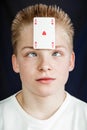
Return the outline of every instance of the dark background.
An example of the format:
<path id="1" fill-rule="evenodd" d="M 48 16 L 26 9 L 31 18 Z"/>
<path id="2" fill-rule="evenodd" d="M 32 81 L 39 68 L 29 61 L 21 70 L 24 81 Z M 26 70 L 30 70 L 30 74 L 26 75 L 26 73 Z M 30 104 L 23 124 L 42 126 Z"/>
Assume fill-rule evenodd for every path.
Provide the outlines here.
<path id="1" fill-rule="evenodd" d="M 21 84 L 19 80 L 19 75 L 13 72 L 12 68 L 11 59 L 12 52 L 11 39 L 11 24 L 17 12 L 21 9 L 29 5 L 35 4 L 38 3 L 51 4 L 59 6 L 69 14 L 74 25 L 75 30 L 74 45 L 74 49 L 76 56 L 76 60 L 75 67 L 74 71 L 70 73 L 69 81 L 67 82 L 66 86 L 66 90 L 76 97 L 86 102 L 87 102 L 87 12 L 87 4 L 86 0 L 38 0 L 40 1 L 34 0 L 11 0 L 3 0 L 1 1 L 0 2 L 0 100 L 6 98 L 21 89 Z"/>

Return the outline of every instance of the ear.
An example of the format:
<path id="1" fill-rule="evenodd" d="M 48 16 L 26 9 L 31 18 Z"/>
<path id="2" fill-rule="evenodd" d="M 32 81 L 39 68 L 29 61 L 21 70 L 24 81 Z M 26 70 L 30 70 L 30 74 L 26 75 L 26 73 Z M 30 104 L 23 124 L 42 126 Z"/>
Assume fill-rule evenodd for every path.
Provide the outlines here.
<path id="1" fill-rule="evenodd" d="M 72 71 L 74 69 L 75 63 L 75 53 L 73 52 L 71 53 L 70 62 L 69 71 Z"/>
<path id="2" fill-rule="evenodd" d="M 19 66 L 16 55 L 14 53 L 12 56 L 12 62 L 13 70 L 17 73 L 19 73 Z"/>

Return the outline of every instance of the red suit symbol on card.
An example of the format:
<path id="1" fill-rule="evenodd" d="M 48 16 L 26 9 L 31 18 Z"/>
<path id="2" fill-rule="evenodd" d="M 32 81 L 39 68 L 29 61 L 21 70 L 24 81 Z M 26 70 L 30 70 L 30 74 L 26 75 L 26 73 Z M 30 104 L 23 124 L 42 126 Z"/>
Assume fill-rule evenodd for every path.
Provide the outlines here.
<path id="1" fill-rule="evenodd" d="M 46 35 L 46 31 L 43 31 L 42 34 L 44 37 Z"/>
<path id="2" fill-rule="evenodd" d="M 55 24 L 54 23 L 54 20 L 52 18 L 51 20 L 51 25 Z"/>
<path id="3" fill-rule="evenodd" d="M 54 48 L 54 42 L 52 42 L 52 48 Z"/>
<path id="4" fill-rule="evenodd" d="M 37 19 L 35 19 L 35 25 L 37 25 Z"/>
<path id="5" fill-rule="evenodd" d="M 35 40 L 35 48 L 37 48 L 37 42 Z"/>

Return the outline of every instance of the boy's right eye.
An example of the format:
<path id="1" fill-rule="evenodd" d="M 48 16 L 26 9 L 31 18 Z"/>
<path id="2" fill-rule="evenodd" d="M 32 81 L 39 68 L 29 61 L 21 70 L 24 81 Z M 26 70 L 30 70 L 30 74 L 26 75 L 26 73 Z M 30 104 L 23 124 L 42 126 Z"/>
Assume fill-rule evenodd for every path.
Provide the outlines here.
<path id="1" fill-rule="evenodd" d="M 30 52 L 30 54 L 29 52 L 27 56 L 30 57 L 36 57 L 38 55 L 34 52 Z"/>

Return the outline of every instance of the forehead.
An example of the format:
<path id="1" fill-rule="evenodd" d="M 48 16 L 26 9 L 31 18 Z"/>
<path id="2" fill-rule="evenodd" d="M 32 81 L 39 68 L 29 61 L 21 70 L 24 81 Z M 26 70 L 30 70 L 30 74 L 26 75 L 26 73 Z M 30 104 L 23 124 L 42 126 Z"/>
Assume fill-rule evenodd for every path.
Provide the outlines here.
<path id="1" fill-rule="evenodd" d="M 33 46 L 33 24 L 29 24 L 31 25 L 25 25 L 22 29 L 20 33 L 18 44 L 18 47 L 25 46 L 29 46 L 27 45 L 32 46 Z M 66 46 L 70 46 L 67 44 L 71 44 L 67 42 L 71 42 L 69 41 L 69 37 L 66 32 L 63 28 L 62 26 L 58 25 L 56 25 L 55 28 L 55 45 L 61 46 L 60 45 Z"/>

